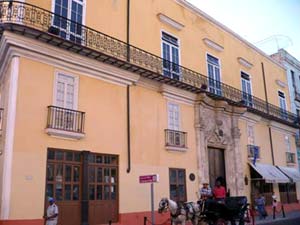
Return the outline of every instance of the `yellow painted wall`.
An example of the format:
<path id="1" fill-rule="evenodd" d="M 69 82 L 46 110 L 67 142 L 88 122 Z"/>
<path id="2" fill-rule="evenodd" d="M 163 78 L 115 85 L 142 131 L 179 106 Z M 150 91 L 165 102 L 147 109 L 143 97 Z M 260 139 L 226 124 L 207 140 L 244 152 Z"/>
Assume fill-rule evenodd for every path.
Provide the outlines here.
<path id="1" fill-rule="evenodd" d="M 219 58 L 221 65 L 221 81 L 241 90 L 240 70 L 250 74 L 252 85 L 252 91 L 253 95 L 265 100 L 265 96 L 261 63 L 264 64 L 269 101 L 271 103 L 277 105 L 279 104 L 277 91 L 279 87 L 274 81 L 278 79 L 287 83 L 284 69 L 280 67 L 247 45 L 231 34 L 225 31 L 202 16 L 182 6 L 173 0 L 155 0 L 149 1 L 131 0 L 130 7 L 131 11 L 130 20 L 130 44 L 131 44 L 161 57 L 161 31 L 164 31 L 178 38 L 180 45 L 180 64 L 207 76 L 206 53 L 208 53 Z M 126 41 L 126 36 L 127 2 L 119 0 L 90 0 L 86 2 L 86 20 L 85 24 L 89 27 L 117 38 Z M 157 16 L 160 12 L 175 21 L 184 25 L 183 29 L 179 31 L 169 25 L 162 23 Z M 224 47 L 223 51 L 219 52 L 206 46 L 203 41 L 205 37 Z M 42 1 L 34 0 L 26 0 L 26 2 L 51 10 L 51 0 Z M 252 63 L 253 67 L 249 69 L 239 64 L 237 57 L 241 57 Z M 284 90 L 286 96 L 288 96 L 288 89 Z M 287 105 L 289 110 L 289 98 L 287 98 Z"/>
<path id="2" fill-rule="evenodd" d="M 149 195 L 149 185 L 138 184 L 138 176 L 151 173 L 159 173 L 161 180 L 157 185 L 155 200 L 156 204 L 161 197 L 169 196 L 169 167 L 181 168 L 186 169 L 187 193 L 188 200 L 196 200 L 195 193 L 198 189 L 198 181 L 191 182 L 187 176 L 192 172 L 197 176 L 197 160 L 195 148 L 194 119 L 194 107 L 189 105 L 180 104 L 182 130 L 188 132 L 188 149 L 186 153 L 169 152 L 164 149 L 164 130 L 167 125 L 167 111 L 166 107 L 167 101 L 160 93 L 137 86 L 131 87 L 132 151 L 132 169 L 130 174 L 126 174 L 127 164 L 126 118 L 126 87 L 108 83 L 72 72 L 70 73 L 79 76 L 79 89 L 78 110 L 86 111 L 85 129 L 86 137 L 79 141 L 67 140 L 48 136 L 45 132 L 47 113 L 47 106 L 52 104 L 54 73 L 58 68 L 21 57 L 20 63 L 19 86 L 17 105 L 16 130 L 14 144 L 11 205 L 10 218 L 40 218 L 43 214 L 44 205 L 46 164 L 46 152 L 48 147 L 76 150 L 89 150 L 93 152 L 117 154 L 120 160 L 119 177 L 120 213 L 143 211 L 150 211 L 150 206 L 147 200 Z M 20 201 L 24 196 L 24 192 L 30 201 Z M 127 195 L 134 191 L 137 195 Z M 145 197 L 145 202 L 141 202 L 141 197 Z"/>

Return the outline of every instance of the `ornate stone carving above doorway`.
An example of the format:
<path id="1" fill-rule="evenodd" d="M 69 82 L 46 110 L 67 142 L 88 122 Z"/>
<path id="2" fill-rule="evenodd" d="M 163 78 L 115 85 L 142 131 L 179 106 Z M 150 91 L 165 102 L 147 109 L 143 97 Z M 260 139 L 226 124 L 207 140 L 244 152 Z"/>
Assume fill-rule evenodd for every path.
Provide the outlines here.
<path id="1" fill-rule="evenodd" d="M 225 101 L 211 99 L 204 94 L 199 94 L 195 109 L 196 121 L 195 125 L 196 133 L 196 138 L 198 157 L 199 178 L 200 184 L 204 182 L 209 182 L 209 170 L 208 147 L 213 148 L 224 149 L 225 161 L 225 170 L 227 187 L 233 195 L 239 195 L 243 194 L 244 188 L 242 167 L 241 163 L 242 159 L 239 145 L 240 139 L 240 130 L 238 127 L 238 120 L 240 116 L 247 109 L 230 105 Z"/>

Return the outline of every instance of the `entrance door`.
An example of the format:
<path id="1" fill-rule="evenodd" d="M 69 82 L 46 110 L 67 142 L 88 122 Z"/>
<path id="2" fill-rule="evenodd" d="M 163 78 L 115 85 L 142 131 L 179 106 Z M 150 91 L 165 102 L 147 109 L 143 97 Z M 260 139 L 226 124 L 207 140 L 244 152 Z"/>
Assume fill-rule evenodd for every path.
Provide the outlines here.
<path id="1" fill-rule="evenodd" d="M 116 222 L 118 221 L 118 194 L 117 190 L 118 176 L 118 164 L 117 157 L 112 155 L 90 154 L 89 157 L 89 163 L 88 167 L 89 179 L 88 177 L 89 185 L 88 189 L 89 195 L 89 225 L 108 224 L 109 221 Z"/>
<path id="2" fill-rule="evenodd" d="M 46 198 L 54 197 L 59 210 L 59 214 L 58 223 L 65 225 L 80 225 L 81 219 L 81 202 L 80 204 L 81 196 L 81 157 L 79 152 L 65 151 L 56 150 L 48 149 L 47 165 L 46 186 Z M 47 199 L 45 200 L 47 210 L 48 202 Z"/>
<path id="3" fill-rule="evenodd" d="M 222 186 L 223 184 L 226 188 L 225 173 L 225 165 L 224 154 L 224 150 L 220 149 L 212 148 L 208 148 L 209 169 L 209 178 L 210 186 L 213 187 L 214 187 L 216 179 L 220 179 L 221 177 Z"/>
<path id="4" fill-rule="evenodd" d="M 47 156 L 47 165 L 45 211 L 48 205 L 47 197 L 55 197 L 59 210 L 58 224 L 67 225 L 80 225 L 82 221 L 88 220 L 88 225 L 108 224 L 109 221 L 118 222 L 118 168 L 118 156 L 114 155 L 94 154 L 94 153 L 73 151 L 49 148 Z M 87 199 L 89 204 L 85 204 Z"/>

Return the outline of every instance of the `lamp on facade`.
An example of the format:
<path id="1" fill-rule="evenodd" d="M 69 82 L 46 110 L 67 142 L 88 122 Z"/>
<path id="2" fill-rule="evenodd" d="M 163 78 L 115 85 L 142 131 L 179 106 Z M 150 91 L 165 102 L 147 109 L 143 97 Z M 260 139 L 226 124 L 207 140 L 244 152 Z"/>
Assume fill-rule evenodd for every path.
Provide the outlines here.
<path id="1" fill-rule="evenodd" d="M 245 185 L 248 185 L 248 178 L 246 174 L 244 178 Z"/>

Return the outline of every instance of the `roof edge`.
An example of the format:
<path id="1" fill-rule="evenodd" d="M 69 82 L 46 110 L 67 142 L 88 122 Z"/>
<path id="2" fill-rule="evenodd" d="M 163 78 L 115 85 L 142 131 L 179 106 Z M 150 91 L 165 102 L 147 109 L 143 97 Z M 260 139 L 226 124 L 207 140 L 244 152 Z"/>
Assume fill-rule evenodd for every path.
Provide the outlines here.
<path id="1" fill-rule="evenodd" d="M 254 45 L 226 26 L 204 12 L 186 0 L 173 0 L 176 2 L 191 10 L 197 14 L 207 19 L 208 21 L 217 26 L 226 32 L 227 32 L 237 39 L 245 44 L 260 54 L 265 57 L 270 61 L 278 66 L 283 69 L 286 70 L 284 66 L 280 64 L 263 51 Z"/>

